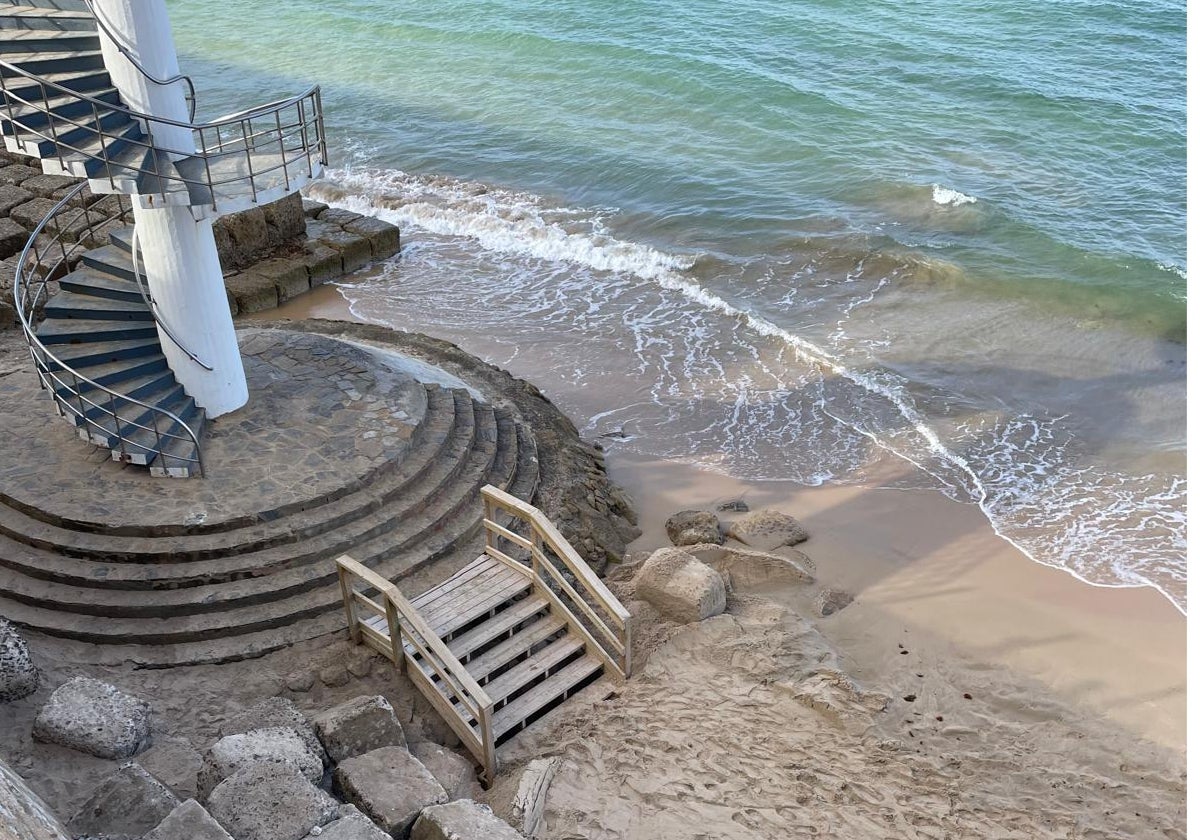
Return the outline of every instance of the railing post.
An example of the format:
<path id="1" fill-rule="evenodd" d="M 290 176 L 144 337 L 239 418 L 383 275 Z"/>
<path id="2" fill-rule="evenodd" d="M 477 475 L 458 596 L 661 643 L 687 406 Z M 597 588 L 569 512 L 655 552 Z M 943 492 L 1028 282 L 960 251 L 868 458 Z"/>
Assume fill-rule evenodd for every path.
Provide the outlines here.
<path id="1" fill-rule="evenodd" d="M 480 735 L 484 756 L 484 773 L 489 784 L 493 781 L 497 769 L 495 741 L 493 736 L 492 719 L 494 704 L 490 704 L 479 710 L 479 719 Z"/>
<path id="2" fill-rule="evenodd" d="M 402 674 L 406 672 L 407 666 L 404 649 L 404 642 L 395 603 L 387 592 L 381 592 L 384 599 L 386 617 L 388 625 L 393 654 L 393 661 L 399 668 Z"/>
<path id="3" fill-rule="evenodd" d="M 495 522 L 495 507 L 492 500 L 484 496 L 484 512 L 485 520 Z M 498 548 L 496 534 L 489 528 L 485 525 L 485 543 L 487 547 L 494 548 Z"/>
<path id="4" fill-rule="evenodd" d="M 361 643 L 361 630 L 358 624 L 357 615 L 357 609 L 353 599 L 351 585 L 347 578 L 346 570 L 338 563 L 338 572 L 339 586 L 342 594 L 347 621 L 349 634 L 352 643 L 357 644 Z"/>

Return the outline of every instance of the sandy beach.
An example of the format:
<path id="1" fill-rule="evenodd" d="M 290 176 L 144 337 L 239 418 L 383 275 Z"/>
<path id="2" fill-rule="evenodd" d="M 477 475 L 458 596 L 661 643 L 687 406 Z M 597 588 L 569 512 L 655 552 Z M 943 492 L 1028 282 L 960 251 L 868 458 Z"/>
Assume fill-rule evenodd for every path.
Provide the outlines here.
<path id="1" fill-rule="evenodd" d="M 738 498 L 753 511 L 771 507 L 800 518 L 813 536 L 798 548 L 779 550 L 811 576 L 751 575 L 752 584 L 733 591 L 727 616 L 682 628 L 645 616 L 639 656 L 643 670 L 613 698 L 575 706 L 518 739 L 506 766 L 510 787 L 531 757 L 558 757 L 562 762 L 538 837 L 801 836 L 857 831 L 863 836 L 1182 836 L 1184 808 L 1185 618 L 1150 589 L 1108 589 L 1091 586 L 1029 560 L 994 532 L 978 510 L 905 482 L 907 464 L 882 462 L 860 486 L 799 487 L 784 482 L 742 482 L 681 463 L 609 455 L 610 475 L 631 494 L 644 534 L 629 550 L 633 561 L 669 543 L 662 523 L 681 508 L 711 509 Z M 275 318 L 353 318 L 336 289 L 326 287 L 275 311 Z M 843 757 L 821 770 L 829 775 L 794 812 L 777 805 L 792 796 L 783 778 L 792 765 L 820 766 L 835 753 Z M 825 618 L 814 605 L 822 588 L 853 595 L 851 605 Z M 733 763 L 711 765 L 700 745 L 710 736 Z M 660 733 L 627 757 L 630 732 Z M 750 793 L 766 800 L 743 814 L 735 804 Z M 502 779 L 492 801 L 499 810 L 510 792 Z M 617 590 L 633 571 L 617 567 L 611 573 Z M 779 747 L 758 755 L 763 739 Z"/>

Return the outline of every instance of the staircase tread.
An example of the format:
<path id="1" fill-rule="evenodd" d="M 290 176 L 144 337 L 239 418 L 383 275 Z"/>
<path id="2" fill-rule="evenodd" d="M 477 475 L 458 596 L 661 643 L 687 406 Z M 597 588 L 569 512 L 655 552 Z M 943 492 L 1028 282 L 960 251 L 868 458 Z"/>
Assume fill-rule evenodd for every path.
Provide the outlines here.
<path id="1" fill-rule="evenodd" d="M 542 710 L 603 667 L 601 663 L 590 655 L 585 655 L 531 688 L 494 713 L 492 721 L 493 738 L 497 740 L 520 725 L 525 719 Z"/>
<path id="2" fill-rule="evenodd" d="M 4 30 L 4 37 L 0 38 L 0 42 L 38 41 L 43 42 L 64 39 L 87 39 L 96 41 L 98 50 L 99 46 L 98 33 L 84 30 L 30 29 L 10 29 Z"/>
<path id="3" fill-rule="evenodd" d="M 532 617 L 549 606 L 549 601 L 536 595 L 531 594 L 477 627 L 449 641 L 447 645 L 452 654 L 460 658 L 464 658 L 481 647 L 508 632 L 522 622 Z"/>
<path id="4" fill-rule="evenodd" d="M 562 663 L 585 647 L 584 641 L 576 635 L 568 634 L 559 638 L 487 683 L 485 689 L 492 700 L 498 704 L 518 695 L 535 680 Z"/>
<path id="5" fill-rule="evenodd" d="M 56 337 L 73 334 L 85 334 L 90 332 L 103 333 L 125 330 L 141 330 L 137 336 L 130 336 L 126 339 L 144 337 L 156 337 L 155 328 L 151 325 L 125 326 L 111 320 L 95 319 L 68 319 L 48 317 L 38 327 L 36 331 L 39 337 Z M 123 340 L 117 338 L 98 340 L 102 341 Z"/>
<path id="6" fill-rule="evenodd" d="M 538 644 L 545 641 L 567 627 L 565 620 L 556 615 L 551 614 L 520 630 L 507 639 L 497 644 L 479 656 L 471 658 L 466 664 L 468 672 L 478 680 L 486 679 L 490 674 L 509 663 Z"/>
<path id="7" fill-rule="evenodd" d="M 0 17 L 17 17 L 78 19 L 90 21 L 95 20 L 89 12 L 82 10 L 47 8 L 14 4 L 10 6 L 0 6 Z"/>
<path id="8" fill-rule="evenodd" d="M 64 309 L 75 309 L 111 312 L 126 312 L 150 315 L 150 311 L 143 301 L 120 300 L 92 295 L 65 289 L 50 299 L 46 305 L 47 313 Z"/>
<path id="9" fill-rule="evenodd" d="M 85 264 L 81 264 L 69 274 L 60 279 L 60 287 L 64 284 L 72 284 L 83 287 L 137 296 L 138 302 L 143 300 L 138 284 L 131 279 L 101 271 Z M 77 294 L 86 295 L 84 291 L 76 291 Z M 98 298 L 103 295 L 91 295 L 91 297 Z"/>
<path id="10" fill-rule="evenodd" d="M 497 563 L 497 568 L 475 577 L 463 585 L 446 593 L 436 600 L 417 609 L 433 631 L 440 637 L 449 635 L 472 621 L 489 612 L 531 586 L 529 579 Z"/>
<path id="11" fill-rule="evenodd" d="M 161 353 L 161 347 L 156 337 L 151 338 L 141 337 L 132 339 L 116 339 L 78 344 L 62 344 L 54 345 L 50 352 L 67 364 L 74 360 L 81 358 L 138 349 L 151 349 L 156 353 Z"/>

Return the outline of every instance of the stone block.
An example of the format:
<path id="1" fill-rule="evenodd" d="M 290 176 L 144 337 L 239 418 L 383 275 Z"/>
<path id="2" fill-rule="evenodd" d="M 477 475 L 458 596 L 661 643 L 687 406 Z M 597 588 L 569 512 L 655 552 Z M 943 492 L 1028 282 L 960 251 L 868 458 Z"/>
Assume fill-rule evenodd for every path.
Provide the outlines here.
<path id="1" fill-rule="evenodd" d="M 103 758 L 116 759 L 132 757 L 150 745 L 150 707 L 146 702 L 104 682 L 86 677 L 75 677 L 55 690 L 35 718 L 32 736 L 37 740 L 54 743 Z"/>
<path id="2" fill-rule="evenodd" d="M 0 214 L 7 214 L 14 208 L 32 199 L 34 195 L 23 188 L 15 185 L 7 184 L 9 185 L 0 185 Z"/>
<path id="3" fill-rule="evenodd" d="M 701 544 L 719 544 L 723 542 L 717 516 L 712 512 L 696 510 L 685 510 L 672 515 L 666 522 L 666 530 L 668 537 L 673 545 L 682 546 Z"/>
<path id="4" fill-rule="evenodd" d="M 41 174 L 21 182 L 21 189 L 28 191 L 39 197 L 51 199 L 55 193 L 63 189 L 68 189 L 78 185 L 79 180 L 70 176 Z"/>
<path id="5" fill-rule="evenodd" d="M 311 242 L 306 245 L 306 255 L 303 260 L 308 273 L 310 288 L 338 278 L 342 275 L 342 261 L 341 252 L 319 242 Z"/>
<path id="6" fill-rule="evenodd" d="M 328 205 L 324 203 L 315 200 L 304 198 L 302 204 L 305 216 L 310 219 L 317 219 L 321 213 L 328 209 Z"/>
<path id="7" fill-rule="evenodd" d="M 138 756 L 138 763 L 152 775 L 165 784 L 178 796 L 183 799 L 194 797 L 197 792 L 197 778 L 203 763 L 203 758 L 187 739 L 173 736 L 156 735 L 152 746 Z"/>
<path id="8" fill-rule="evenodd" d="M 0 168 L 0 184 L 19 185 L 28 180 L 42 174 L 41 170 L 33 168 L 29 166 L 18 164 L 12 164 Z"/>
<path id="9" fill-rule="evenodd" d="M 308 291 L 310 286 L 307 267 L 302 260 L 294 259 L 277 258 L 260 261 L 249 269 L 247 273 L 260 275 L 270 279 L 274 284 L 277 291 L 278 302 L 282 303 Z"/>
<path id="10" fill-rule="evenodd" d="M 634 578 L 636 596 L 650 603 L 664 616 L 681 623 L 691 623 L 725 612 L 726 594 L 724 583 L 719 573 L 697 560 L 685 551 L 675 548 L 664 548 L 656 551 L 649 557 Z"/>
<path id="11" fill-rule="evenodd" d="M 0 218 L 0 259 L 6 259 L 19 255 L 30 237 L 30 232 L 15 221 L 9 218 Z"/>
<path id="12" fill-rule="evenodd" d="M 482 795 L 483 791 L 478 779 L 474 762 L 460 754 L 443 746 L 430 742 L 422 742 L 411 746 L 411 752 L 430 772 L 442 786 L 451 800 L 470 799 Z"/>
<path id="13" fill-rule="evenodd" d="M 178 806 L 155 828 L 144 836 L 143 840 L 233 840 L 230 836 L 195 799 L 189 799 Z"/>
<path id="14" fill-rule="evenodd" d="M 337 763 L 379 748 L 393 746 L 407 748 L 406 737 L 390 703 L 382 695 L 356 697 L 324 712 L 315 717 L 313 722 L 319 739 L 333 762 Z"/>
<path id="15" fill-rule="evenodd" d="M 323 827 L 320 836 L 324 840 L 391 840 L 391 836 L 384 832 L 356 808 L 351 805 L 343 806 L 340 818 Z"/>
<path id="16" fill-rule="evenodd" d="M 272 279 L 263 275 L 251 273 L 240 273 L 225 277 L 225 286 L 236 301 L 238 313 L 243 315 L 268 310 L 278 306 L 278 291 Z"/>
<path id="17" fill-rule="evenodd" d="M 303 199 L 299 193 L 292 193 L 283 198 L 262 207 L 268 230 L 268 244 L 272 249 L 304 236 L 306 232 L 305 222 L 306 216 L 303 206 Z"/>
<path id="18" fill-rule="evenodd" d="M 374 750 L 340 762 L 334 774 L 334 790 L 345 800 L 355 805 L 378 826 L 396 838 L 404 838 L 423 808 L 449 801 L 446 792 L 430 772 L 404 748 L 392 746 Z"/>
<path id="19" fill-rule="evenodd" d="M 247 210 L 221 217 L 214 224 L 214 231 L 218 225 L 223 228 L 228 236 L 228 251 L 226 259 L 231 267 L 241 267 L 253 263 L 257 257 L 269 248 L 269 232 L 264 211 L 261 207 L 254 207 Z M 222 265 L 226 265 L 226 261 L 222 260 Z"/>
<path id="20" fill-rule="evenodd" d="M 323 756 L 311 749 L 293 729 L 284 727 L 273 727 L 225 736 L 212 745 L 206 754 L 197 782 L 201 797 L 205 797 L 222 781 L 242 769 L 257 764 L 277 765 L 298 772 L 312 783 L 320 783 L 324 771 Z"/>
<path id="21" fill-rule="evenodd" d="M 222 271 L 228 273 L 243 267 L 236 263 L 234 256 L 234 246 L 228 228 L 218 219 L 213 225 L 213 234 Z"/>
<path id="22" fill-rule="evenodd" d="M 231 289 L 228 288 L 228 283 L 226 283 L 227 300 L 230 310 L 231 316 L 236 317 L 239 313 L 239 309 L 236 297 L 234 295 Z"/>
<path id="23" fill-rule="evenodd" d="M 276 765 L 256 764 L 239 771 L 219 784 L 210 795 L 206 803 L 209 814 L 236 840 L 299 840 L 310 833 L 314 827 L 325 825 L 338 817 L 338 802 L 295 771 Z"/>
<path id="24" fill-rule="evenodd" d="M 346 231 L 337 226 L 327 222 L 309 220 L 308 225 L 308 237 L 337 250 L 341 253 L 344 273 L 349 273 L 368 264 L 373 257 L 369 240 L 364 236 Z"/>
<path id="25" fill-rule="evenodd" d="M 377 260 L 385 259 L 397 253 L 400 249 L 399 228 L 395 225 L 373 217 L 362 217 L 356 220 L 345 223 L 342 227 L 348 232 L 365 236 L 370 241 L 373 257 Z"/>
<path id="26" fill-rule="evenodd" d="M 113 840 L 138 840 L 161 823 L 179 804 L 179 800 L 164 784 L 153 777 L 137 763 L 128 762 L 102 781 L 68 822 L 68 829 L 76 836 L 93 836 Z"/>
<path id="27" fill-rule="evenodd" d="M 73 206 L 91 206 L 104 198 L 105 195 L 94 193 L 90 188 L 86 187 L 76 195 L 70 203 Z M 55 191 L 50 197 L 57 202 L 65 198 L 75 185 L 75 181 L 69 186 L 63 187 Z"/>
<path id="28" fill-rule="evenodd" d="M 56 203 L 48 198 L 34 198 L 9 210 L 9 218 L 29 231 L 33 231 L 53 209 Z"/>
<path id="29" fill-rule="evenodd" d="M 283 697 L 272 697 L 244 710 L 225 721 L 219 728 L 220 737 L 248 732 L 252 730 L 277 727 L 290 728 L 300 736 L 311 751 L 320 756 L 324 762 L 328 761 L 323 748 L 316 736 L 314 728 L 307 718 L 292 701 Z"/>
<path id="30" fill-rule="evenodd" d="M 522 835 L 492 812 L 487 806 L 468 800 L 458 800 L 425 808 L 421 813 L 411 832 L 411 840 L 522 840 Z"/>
<path id="31" fill-rule="evenodd" d="M 30 789 L 23 779 L 2 760 L 0 760 L 0 814 L 4 822 L 0 825 L 0 837 L 15 840 L 71 840 L 71 835 L 45 803 Z"/>
<path id="32" fill-rule="evenodd" d="M 808 539 L 808 533 L 794 517 L 772 509 L 765 509 L 750 514 L 730 525 L 728 529 L 729 535 L 750 547 L 765 551 L 770 551 L 777 548 L 794 545 Z"/>
<path id="33" fill-rule="evenodd" d="M 351 222 L 357 221 L 365 217 L 360 214 L 346 209 L 329 207 L 318 215 L 318 218 L 326 223 L 342 227 Z"/>
<path id="34" fill-rule="evenodd" d="M 12 624 L 0 617 L 0 702 L 8 702 L 26 697 L 36 691 L 40 682 L 40 674 L 32 659 L 25 641 Z M 10 318 L 13 311 L 10 306 Z M 0 308 L 0 317 L 4 314 Z"/>

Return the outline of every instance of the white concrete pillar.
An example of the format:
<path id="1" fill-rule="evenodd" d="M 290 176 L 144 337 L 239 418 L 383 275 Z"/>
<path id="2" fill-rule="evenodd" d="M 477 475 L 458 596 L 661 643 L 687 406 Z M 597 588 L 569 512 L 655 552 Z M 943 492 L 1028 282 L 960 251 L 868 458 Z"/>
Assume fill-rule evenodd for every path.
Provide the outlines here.
<path id="1" fill-rule="evenodd" d="M 171 368 L 180 384 L 212 418 L 240 408 L 248 400 L 248 391 L 227 298 L 210 219 L 197 220 L 189 207 L 172 206 L 133 210 L 144 275 L 158 308 L 160 341 Z M 183 83 L 161 86 L 146 78 L 116 47 L 105 31 L 106 27 L 152 76 L 164 80 L 180 72 L 164 0 L 95 0 L 96 11 L 104 24 L 99 33 L 105 65 L 128 108 L 137 112 L 187 123 L 189 118 Z M 168 150 L 174 160 L 196 151 L 191 128 L 152 123 L 149 128 L 156 147 Z M 167 334 L 168 329 L 184 347 L 211 368 L 211 372 L 193 360 Z"/>

